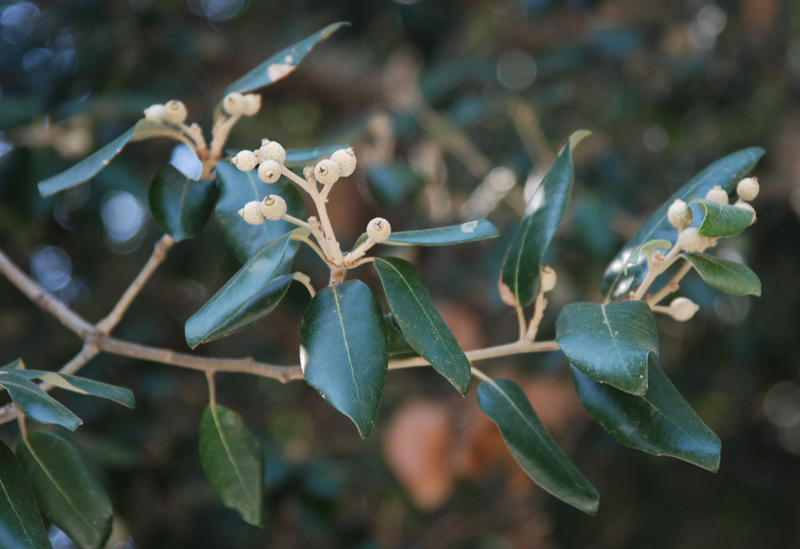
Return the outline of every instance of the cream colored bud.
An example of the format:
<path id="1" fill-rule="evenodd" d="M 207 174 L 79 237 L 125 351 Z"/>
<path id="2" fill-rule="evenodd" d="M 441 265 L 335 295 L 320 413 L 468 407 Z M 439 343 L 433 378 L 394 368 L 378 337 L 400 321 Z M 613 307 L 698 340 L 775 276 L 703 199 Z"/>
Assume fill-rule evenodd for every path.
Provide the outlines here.
<path id="1" fill-rule="evenodd" d="M 267 195 L 261 203 L 261 209 L 263 214 L 267 220 L 274 221 L 280 220 L 287 211 L 287 205 L 284 199 L 278 195 Z"/>
<path id="2" fill-rule="evenodd" d="M 720 185 L 717 185 L 708 191 L 705 198 L 708 200 L 722 204 L 729 204 L 729 197 L 727 192 L 722 189 Z"/>
<path id="3" fill-rule="evenodd" d="M 238 153 L 232 158 L 231 163 L 241 171 L 248 172 L 254 169 L 258 165 L 258 160 L 255 154 L 251 151 L 244 150 Z"/>
<path id="4" fill-rule="evenodd" d="M 367 233 L 369 237 L 373 242 L 380 243 L 388 239 L 391 234 L 391 227 L 388 221 L 383 218 L 375 218 L 370 221 L 367 227 Z"/>
<path id="5" fill-rule="evenodd" d="M 255 225 L 259 225 L 265 222 L 266 218 L 262 211 L 261 202 L 257 201 L 252 201 L 245 204 L 244 208 L 239 210 L 239 214 L 248 224 Z"/>
<path id="6" fill-rule="evenodd" d="M 187 115 L 187 109 L 183 102 L 176 100 L 171 100 L 165 105 L 166 115 L 166 121 L 168 124 L 177 126 L 185 122 Z"/>
<path id="7" fill-rule="evenodd" d="M 687 298 L 683 297 L 678 297 L 671 302 L 669 308 L 669 314 L 676 320 L 682 322 L 691 319 L 699 309 L 698 305 Z"/>
<path id="8" fill-rule="evenodd" d="M 309 166 L 305 166 L 303 170 L 303 174 L 306 180 L 310 182 L 314 182 L 316 181 L 314 175 L 314 167 Z"/>
<path id="9" fill-rule="evenodd" d="M 331 157 L 330 160 L 335 163 L 339 171 L 340 177 L 348 177 L 354 172 L 357 164 L 357 160 L 353 148 L 336 150 Z"/>
<path id="10" fill-rule="evenodd" d="M 737 185 L 737 195 L 744 201 L 749 202 L 755 199 L 759 193 L 760 187 L 757 178 L 750 177 L 741 180 Z"/>
<path id="11" fill-rule="evenodd" d="M 152 105 L 144 110 L 144 114 L 146 119 L 153 122 L 162 123 L 162 124 L 166 122 L 166 109 L 164 105 L 156 104 L 157 105 Z"/>
<path id="12" fill-rule="evenodd" d="M 250 117 L 253 116 L 259 112 L 261 107 L 262 101 L 261 95 L 257 94 L 248 94 L 244 96 L 244 107 L 242 111 L 242 115 Z"/>
<path id="13" fill-rule="evenodd" d="M 230 116 L 242 114 L 245 108 L 245 99 L 243 95 L 237 92 L 227 94 L 223 101 L 223 108 Z"/>
<path id="14" fill-rule="evenodd" d="M 697 252 L 701 252 L 707 248 L 710 244 L 709 239 L 699 234 L 697 227 L 688 227 L 681 232 L 678 238 L 678 244 L 681 250 L 691 253 Z"/>
<path id="15" fill-rule="evenodd" d="M 753 213 L 753 217 L 750 223 L 751 226 L 756 222 L 757 218 L 756 216 L 756 212 L 753 206 L 747 202 L 743 201 L 738 201 L 740 202 L 735 203 L 735 207 L 752 212 Z"/>
<path id="16" fill-rule="evenodd" d="M 324 185 L 332 185 L 339 179 L 340 175 L 338 167 L 332 160 L 325 159 L 318 162 L 315 167 L 314 171 L 315 179 Z"/>
<path id="17" fill-rule="evenodd" d="M 546 293 L 551 291 L 555 288 L 557 281 L 557 276 L 555 270 L 548 265 L 541 268 L 540 280 L 541 286 L 541 292 Z"/>
<path id="18" fill-rule="evenodd" d="M 281 167 L 279 163 L 273 160 L 266 160 L 259 165 L 258 170 L 259 179 L 266 183 L 275 183 L 281 177 Z"/>
<path id="19" fill-rule="evenodd" d="M 270 141 L 265 139 L 266 140 L 262 140 L 262 145 L 256 153 L 261 161 L 273 160 L 274 161 L 281 165 L 285 163 L 286 155 L 285 149 L 278 143 L 274 141 Z"/>
<path id="20" fill-rule="evenodd" d="M 668 220 L 672 226 L 680 230 L 688 226 L 692 221 L 692 214 L 691 210 L 684 201 L 680 199 L 676 199 L 668 210 Z"/>

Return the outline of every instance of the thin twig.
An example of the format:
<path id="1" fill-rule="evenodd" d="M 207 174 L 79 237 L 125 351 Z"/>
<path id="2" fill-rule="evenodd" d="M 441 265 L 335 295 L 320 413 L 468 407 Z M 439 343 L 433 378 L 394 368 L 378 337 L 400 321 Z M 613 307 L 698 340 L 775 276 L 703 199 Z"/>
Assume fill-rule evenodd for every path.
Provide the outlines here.
<path id="1" fill-rule="evenodd" d="M 540 289 L 536 299 L 534 314 L 527 331 L 524 337 L 529 341 L 534 341 L 537 335 L 539 326 L 544 315 L 547 304 L 547 300 L 544 295 L 545 293 Z"/>
<path id="2" fill-rule="evenodd" d="M 668 295 L 678 290 L 679 286 L 679 283 L 682 279 L 692 268 L 692 264 L 686 261 L 665 286 L 661 288 L 658 292 L 647 298 L 647 303 L 651 305 L 656 305 Z"/>

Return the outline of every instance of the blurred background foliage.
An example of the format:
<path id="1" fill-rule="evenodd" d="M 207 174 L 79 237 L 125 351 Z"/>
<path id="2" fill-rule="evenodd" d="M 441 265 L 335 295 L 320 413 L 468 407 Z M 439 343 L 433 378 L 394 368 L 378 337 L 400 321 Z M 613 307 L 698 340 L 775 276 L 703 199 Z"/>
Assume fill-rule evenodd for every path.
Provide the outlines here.
<path id="1" fill-rule="evenodd" d="M 724 245 L 719 254 L 748 263 L 764 281 L 762 299 L 724 296 L 690 276 L 681 291 L 702 305 L 701 315 L 684 325 L 660 318 L 662 367 L 723 442 L 722 468 L 715 476 L 679 461 L 660 459 L 621 447 L 589 420 L 573 393 L 562 355 L 555 353 L 496 360 L 487 371 L 519 380 L 552 433 L 602 495 L 599 516 L 587 517 L 538 490 L 515 466 L 492 424 L 477 412 L 474 392 L 462 401 L 439 376 L 421 369 L 390 374 L 377 427 L 366 441 L 306 385 L 220 375 L 219 401 L 241 413 L 265 445 L 268 517 L 265 531 L 247 525 L 217 501 L 200 467 L 196 432 L 207 397 L 203 375 L 104 355 L 85 368 L 85 375 L 134 389 L 139 404 L 134 412 L 91 399 L 56 394 L 87 421 L 71 438 L 94 464 L 118 511 L 117 538 L 139 548 L 314 547 L 787 547 L 799 538 L 800 440 L 800 285 L 800 162 L 800 3 L 775 0 L 674 1 L 528 0 L 445 0 L 252 2 L 244 0 L 1 2 L 0 7 L 0 246 L 39 282 L 93 322 L 103 317 L 147 258 L 159 233 L 146 208 L 146 189 L 157 168 L 169 159 L 181 166 L 183 152 L 160 140 L 135 144 L 88 185 L 42 200 L 34 185 L 124 132 L 150 104 L 178 97 L 188 104 L 191 120 L 210 127 L 210 113 L 226 85 L 273 53 L 336 20 L 353 23 L 317 48 L 294 74 L 264 91 L 264 107 L 258 116 L 239 123 L 230 147 L 254 148 L 265 135 L 291 148 L 338 142 L 356 145 L 360 169 L 332 195 L 332 215 L 346 246 L 356 240 L 369 218 L 384 214 L 396 229 L 422 228 L 488 216 L 504 233 L 498 240 L 444 249 L 402 250 L 417 262 L 443 314 L 466 349 L 509 341 L 516 332 L 515 316 L 497 296 L 496 283 L 502 258 L 527 194 L 547 169 L 563 138 L 579 127 L 595 132 L 576 152 L 577 178 L 573 201 L 550 256 L 560 278 L 540 333 L 552 338 L 555 315 L 565 303 L 599 299 L 601 273 L 614 252 L 671 193 L 709 162 L 748 145 L 765 146 L 757 225 Z M 115 333 L 125 338 L 187 352 L 182 325 L 239 267 L 212 221 L 199 238 L 178 245 Z M 21 356 L 33 368 L 56 369 L 78 351 L 81 344 L 4 280 L 0 280 L 0 364 Z M 294 286 L 278 310 L 256 327 L 199 349 L 200 353 L 296 364 L 299 324 L 308 295 Z M 313 255 L 300 254 L 296 262 L 321 286 L 328 279 Z M 14 424 L 0 428 L 7 442 L 19 437 Z M 374 286 L 373 274 L 355 273 Z"/>

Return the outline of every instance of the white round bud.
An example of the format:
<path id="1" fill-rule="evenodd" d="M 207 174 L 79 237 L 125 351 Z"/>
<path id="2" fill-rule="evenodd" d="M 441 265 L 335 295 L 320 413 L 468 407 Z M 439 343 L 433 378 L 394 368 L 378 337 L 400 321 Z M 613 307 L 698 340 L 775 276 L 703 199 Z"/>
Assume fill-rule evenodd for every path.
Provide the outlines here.
<path id="1" fill-rule="evenodd" d="M 354 172 L 357 164 L 357 160 L 353 148 L 336 150 L 331 157 L 330 160 L 335 163 L 339 171 L 340 177 L 348 177 Z"/>
<path id="2" fill-rule="evenodd" d="M 241 171 L 248 172 L 254 169 L 258 163 L 258 160 L 255 154 L 251 151 L 244 150 L 239 152 L 231 159 L 231 163 Z"/>
<path id="3" fill-rule="evenodd" d="M 314 171 L 315 179 L 324 185 L 332 185 L 339 179 L 340 173 L 336 164 L 331 160 L 327 159 L 323 159 L 316 164 Z"/>
<path id="4" fill-rule="evenodd" d="M 244 113 L 246 101 L 243 95 L 237 92 L 232 92 L 225 96 L 223 103 L 224 110 L 231 116 Z"/>
<path id="5" fill-rule="evenodd" d="M 676 320 L 682 322 L 691 319 L 699 309 L 698 305 L 689 299 L 684 297 L 678 297 L 671 302 L 669 308 L 669 314 Z"/>
<path id="6" fill-rule="evenodd" d="M 273 160 L 279 164 L 285 164 L 286 154 L 285 149 L 278 143 L 274 141 L 270 141 L 265 139 L 266 140 L 262 140 L 262 146 L 255 152 L 261 161 Z"/>
<path id="7" fill-rule="evenodd" d="M 379 217 L 370 221 L 367 227 L 367 234 L 372 241 L 376 243 L 381 243 L 388 239 L 391 234 L 391 226 L 387 220 Z"/>
<path id="8" fill-rule="evenodd" d="M 681 250 L 691 253 L 704 251 L 710 244 L 709 239 L 699 234 L 697 227 L 688 227 L 681 232 L 678 238 L 678 244 Z"/>
<path id="9" fill-rule="evenodd" d="M 541 292 L 546 293 L 551 291 L 555 288 L 557 281 L 557 276 L 555 270 L 548 265 L 541 268 L 540 283 L 541 281 Z"/>
<path id="10" fill-rule="evenodd" d="M 680 230 L 688 226 L 692 221 L 692 214 L 691 210 L 684 201 L 680 199 L 676 199 L 668 210 L 668 220 L 672 226 Z"/>
<path id="11" fill-rule="evenodd" d="M 720 185 L 717 185 L 708 191 L 705 197 L 708 200 L 722 204 L 729 204 L 729 197 L 727 192 L 722 189 Z"/>
<path id="12" fill-rule="evenodd" d="M 255 225 L 259 225 L 265 222 L 266 218 L 262 211 L 261 202 L 257 201 L 252 201 L 245 204 L 244 208 L 239 210 L 239 214 L 248 224 Z"/>
<path id="13" fill-rule="evenodd" d="M 282 217 L 287 211 L 287 205 L 284 199 L 278 195 L 267 195 L 261 203 L 261 209 L 265 218 L 271 221 L 276 221 L 282 218 Z"/>
<path id="14" fill-rule="evenodd" d="M 753 206 L 747 202 L 741 201 L 734 203 L 735 207 L 752 212 L 753 213 L 753 217 L 750 223 L 750 225 L 754 224 L 757 219 L 755 210 Z"/>
<path id="15" fill-rule="evenodd" d="M 153 122 L 162 123 L 162 124 L 166 122 L 166 109 L 164 105 L 156 104 L 152 105 L 144 110 L 144 114 L 146 119 Z"/>
<path id="16" fill-rule="evenodd" d="M 166 116 L 166 121 L 168 124 L 177 126 L 185 122 L 188 113 L 186 107 L 183 102 L 176 100 L 171 100 L 165 104 Z"/>
<path id="17" fill-rule="evenodd" d="M 242 115 L 250 117 L 256 114 L 260 111 L 262 99 L 260 94 L 248 94 L 244 96 L 244 106 L 242 111 Z"/>
<path id="18" fill-rule="evenodd" d="M 281 165 L 277 162 L 273 160 L 266 160 L 259 165 L 258 170 L 259 179 L 268 184 L 277 182 L 281 175 Z"/>
<path id="19" fill-rule="evenodd" d="M 759 193 L 760 187 L 757 178 L 749 177 L 741 180 L 737 185 L 737 194 L 743 201 L 749 202 L 755 199 Z"/>

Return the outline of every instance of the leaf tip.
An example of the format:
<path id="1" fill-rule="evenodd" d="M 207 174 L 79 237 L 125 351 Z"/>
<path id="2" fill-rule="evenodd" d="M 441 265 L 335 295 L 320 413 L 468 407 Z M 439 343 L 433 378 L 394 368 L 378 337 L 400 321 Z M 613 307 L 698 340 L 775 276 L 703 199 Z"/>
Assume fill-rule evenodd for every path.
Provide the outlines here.
<path id="1" fill-rule="evenodd" d="M 570 135 L 569 142 L 570 148 L 574 150 L 575 147 L 584 139 L 593 133 L 589 130 L 579 130 Z"/>

